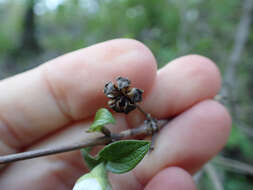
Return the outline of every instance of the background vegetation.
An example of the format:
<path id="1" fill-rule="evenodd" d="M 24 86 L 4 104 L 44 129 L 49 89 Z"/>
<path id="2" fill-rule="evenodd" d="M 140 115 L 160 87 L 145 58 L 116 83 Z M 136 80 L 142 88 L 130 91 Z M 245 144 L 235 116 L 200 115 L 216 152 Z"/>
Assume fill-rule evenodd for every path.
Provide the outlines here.
<path id="1" fill-rule="evenodd" d="M 253 153 L 252 149 L 253 137 L 253 97 L 253 54 L 253 26 L 251 25 L 253 4 L 252 0 L 167 0 L 70 0 L 0 0 L 0 77 L 4 78 L 31 68 L 59 55 L 103 41 L 110 39 L 123 37 L 134 38 L 144 43 L 152 50 L 158 61 L 159 67 L 179 56 L 191 53 L 200 54 L 209 57 L 217 63 L 223 74 L 224 82 L 221 94 L 224 98 L 222 100 L 230 110 L 233 117 L 233 127 L 229 141 L 220 155 L 208 164 L 194 177 L 200 189 L 236 190 L 238 189 L 251 190 L 253 186 Z"/>

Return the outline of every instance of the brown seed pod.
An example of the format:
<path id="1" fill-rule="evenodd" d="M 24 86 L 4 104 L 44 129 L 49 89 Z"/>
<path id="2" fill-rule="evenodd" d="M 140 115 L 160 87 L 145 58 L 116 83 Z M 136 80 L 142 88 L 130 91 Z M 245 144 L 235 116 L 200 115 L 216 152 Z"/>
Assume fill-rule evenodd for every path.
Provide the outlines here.
<path id="1" fill-rule="evenodd" d="M 137 88 L 131 88 L 127 94 L 127 95 L 131 100 L 133 102 L 141 102 L 142 100 L 142 96 L 143 90 L 141 90 Z"/>
<path id="2" fill-rule="evenodd" d="M 114 111 L 127 114 L 136 108 L 136 107 L 135 103 L 140 102 L 142 99 L 142 95 L 143 91 L 137 88 L 131 88 L 130 86 L 131 82 L 127 78 L 119 77 L 115 80 L 117 81 L 116 83 L 118 84 L 113 84 L 112 82 L 108 82 L 105 86 L 104 88 L 104 92 L 107 97 L 111 99 L 108 102 L 109 107 L 113 109 Z"/>
<path id="3" fill-rule="evenodd" d="M 124 88 L 128 88 L 129 87 L 131 83 L 130 80 L 126 79 L 128 78 L 119 77 L 115 80 L 117 81 L 117 86 L 119 90 L 123 89 Z"/>
<path id="4" fill-rule="evenodd" d="M 108 101 L 108 103 L 109 107 L 113 109 L 115 111 L 120 113 L 124 113 L 127 114 L 136 108 L 136 106 L 135 105 L 131 103 L 129 99 L 123 96 L 119 96 L 114 99 Z"/>
<path id="5" fill-rule="evenodd" d="M 104 89 L 104 93 L 107 97 L 111 99 L 114 98 L 119 95 L 119 92 L 117 88 L 112 82 L 108 82 L 105 86 Z"/>

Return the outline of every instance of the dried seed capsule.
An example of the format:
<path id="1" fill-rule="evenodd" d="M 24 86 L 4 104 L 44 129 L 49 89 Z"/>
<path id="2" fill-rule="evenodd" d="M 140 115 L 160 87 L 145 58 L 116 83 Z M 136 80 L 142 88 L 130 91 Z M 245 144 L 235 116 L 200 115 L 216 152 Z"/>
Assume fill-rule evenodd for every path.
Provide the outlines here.
<path id="1" fill-rule="evenodd" d="M 114 100 L 109 100 L 108 102 L 108 106 L 114 110 L 114 111 L 119 112 L 121 111 L 117 108 L 116 103 L 116 99 L 112 99 Z"/>
<path id="2" fill-rule="evenodd" d="M 111 109 L 112 108 L 115 106 L 115 101 L 117 100 L 113 99 L 108 101 L 108 105 Z"/>
<path id="3" fill-rule="evenodd" d="M 123 89 L 124 88 L 128 88 L 129 87 L 131 82 L 126 78 L 120 77 L 119 76 L 116 80 L 117 82 L 117 86 L 119 90 Z"/>
<path id="4" fill-rule="evenodd" d="M 116 107 L 115 107 L 118 112 L 122 112 L 125 113 L 126 111 L 124 110 L 126 110 L 129 103 L 129 101 L 126 97 L 122 96 L 121 96 L 117 98 L 116 101 Z"/>
<path id="5" fill-rule="evenodd" d="M 111 82 L 107 83 L 104 88 L 104 92 L 107 97 L 111 99 L 108 103 L 109 107 L 113 109 L 114 111 L 127 114 L 136 108 L 136 107 L 135 103 L 140 102 L 142 99 L 142 95 L 143 91 L 137 88 L 130 88 L 130 82 L 127 78 L 119 77 L 116 79 L 117 83 L 116 85 Z"/>
<path id="6" fill-rule="evenodd" d="M 109 107 L 113 109 L 115 112 L 124 113 L 124 105 L 121 99 L 121 97 L 116 97 L 115 99 L 108 101 L 108 103 Z"/>
<path id="7" fill-rule="evenodd" d="M 107 97 L 113 99 L 111 98 L 115 98 L 119 93 L 118 91 L 112 82 L 108 82 L 105 86 L 104 89 L 104 93 Z"/>
<path id="8" fill-rule="evenodd" d="M 129 103 L 124 109 L 124 113 L 127 114 L 137 108 L 136 107 L 134 104 Z"/>
<path id="9" fill-rule="evenodd" d="M 115 111 L 120 113 L 124 113 L 128 114 L 128 113 L 136 108 L 136 106 L 130 102 L 130 101 L 127 97 L 123 96 L 119 96 L 114 99 L 109 101 L 108 102 L 109 107 L 113 109 Z"/>
<path id="10" fill-rule="evenodd" d="M 133 103 L 139 102 L 142 101 L 142 95 L 143 91 L 137 88 L 131 88 L 129 92 L 128 91 L 127 95 L 131 100 Z"/>

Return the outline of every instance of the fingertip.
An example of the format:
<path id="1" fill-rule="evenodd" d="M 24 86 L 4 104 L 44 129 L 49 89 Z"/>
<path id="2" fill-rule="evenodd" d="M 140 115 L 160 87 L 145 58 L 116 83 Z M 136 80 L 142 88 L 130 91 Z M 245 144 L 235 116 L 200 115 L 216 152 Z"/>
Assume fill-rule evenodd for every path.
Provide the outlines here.
<path id="1" fill-rule="evenodd" d="M 211 127 L 208 129 L 216 133 L 216 145 L 220 146 L 215 148 L 217 149 L 217 153 L 223 148 L 227 141 L 229 136 L 232 122 L 232 119 L 228 111 L 225 106 L 224 106 L 218 102 L 213 100 L 207 100 L 200 103 L 199 102 L 199 106 L 201 106 L 203 110 L 208 110 L 208 112 L 206 111 L 207 112 L 200 111 L 199 114 L 201 114 L 200 117 L 208 117 L 209 119 L 210 120 L 206 122 L 212 123 L 216 123 L 211 129 Z"/>
<path id="2" fill-rule="evenodd" d="M 195 102 L 190 103 L 193 104 L 199 102 L 202 100 L 209 98 L 213 98 L 219 91 L 221 86 L 221 76 L 218 68 L 214 62 L 208 58 L 200 55 L 192 54 L 190 55 L 186 55 L 172 61 L 170 64 L 175 67 L 178 71 L 182 70 L 182 73 L 177 73 L 178 77 L 180 77 L 179 80 L 185 80 L 190 79 L 190 84 L 189 82 L 188 86 L 186 81 L 184 87 L 186 89 L 185 92 L 188 88 L 187 94 L 189 98 L 185 100 L 189 102 L 189 99 L 195 100 Z M 198 89 L 197 94 L 193 92 L 189 94 L 190 90 Z"/>
<path id="3" fill-rule="evenodd" d="M 192 68 L 195 68 L 195 70 L 193 70 L 192 75 L 199 74 L 201 74 L 201 76 L 205 82 L 209 82 L 210 85 L 208 85 L 209 89 L 211 86 L 213 89 L 213 94 L 212 96 L 216 95 L 219 91 L 221 87 L 221 75 L 219 69 L 215 63 L 210 59 L 207 57 L 200 55 L 195 54 L 191 54 L 189 55 L 183 56 L 182 59 L 184 58 L 190 60 L 188 61 L 190 64 L 194 64 L 196 65 Z"/>
<path id="4" fill-rule="evenodd" d="M 185 137 L 186 138 L 182 137 L 187 145 L 180 145 L 185 147 L 185 154 L 189 154 L 185 158 L 178 152 L 179 155 L 177 155 L 178 159 L 175 159 L 175 165 L 179 166 L 187 170 L 188 172 L 193 173 L 197 171 L 201 166 L 217 154 L 218 154 L 225 145 L 228 139 L 231 125 L 231 118 L 228 112 L 224 106 L 217 102 L 213 100 L 206 100 L 197 104 L 188 111 L 183 113 L 185 121 L 189 123 L 193 122 L 191 127 L 186 127 L 192 135 L 187 135 L 185 132 Z M 181 119 L 179 115 L 178 119 Z"/>
<path id="5" fill-rule="evenodd" d="M 161 171 L 155 176 L 150 181 L 145 188 L 145 190 L 154 190 L 152 189 L 161 190 L 165 189 L 182 190 L 196 190 L 196 187 L 190 174 L 188 173 L 184 170 L 178 167 L 169 167 L 171 168 L 167 168 Z"/>
<path id="6" fill-rule="evenodd" d="M 215 77 L 219 79 L 220 82 L 221 80 L 221 76 L 218 66 L 217 68 L 217 64 L 214 61 L 207 57 L 201 55 L 195 54 L 192 54 L 184 56 L 189 58 L 188 59 L 192 60 L 192 63 L 196 62 L 198 64 L 207 64 L 204 66 L 208 66 L 209 67 L 208 70 L 209 68 L 209 73 L 212 73 Z"/>
<path id="7" fill-rule="evenodd" d="M 221 84 L 221 79 L 219 71 L 216 65 L 209 59 L 205 57 L 198 55 L 188 55 L 176 59 L 171 62 L 166 66 L 159 70 L 154 86 L 151 93 L 150 93 L 145 101 L 145 106 L 144 108 L 150 112 L 155 116 L 159 118 L 162 118 L 179 114 L 193 105 L 201 101 L 206 99 L 213 98 L 218 92 L 220 88 Z M 154 99 L 156 102 L 156 106 L 154 106 Z"/>
<path id="8" fill-rule="evenodd" d="M 145 89 L 144 96 L 149 92 L 155 80 L 157 72 L 157 63 L 155 58 L 153 54 L 149 48 L 144 44 L 141 42 L 134 39 L 116 39 L 111 41 L 117 43 L 119 47 L 124 47 L 132 51 L 133 52 L 133 56 L 135 56 L 138 61 L 138 69 L 133 70 L 130 74 L 130 75 L 134 74 L 132 75 L 138 76 L 139 79 L 137 84 L 135 80 L 132 80 L 132 86 L 139 85 L 135 87 L 137 87 Z M 130 79 L 131 79 L 130 76 L 125 76 Z"/>

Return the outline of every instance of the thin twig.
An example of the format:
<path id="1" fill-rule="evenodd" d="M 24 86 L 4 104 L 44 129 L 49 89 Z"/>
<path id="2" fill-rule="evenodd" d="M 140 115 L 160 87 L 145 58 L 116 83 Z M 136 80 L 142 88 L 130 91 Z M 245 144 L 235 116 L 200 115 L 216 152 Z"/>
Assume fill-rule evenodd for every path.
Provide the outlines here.
<path id="1" fill-rule="evenodd" d="M 151 119 L 151 115 L 146 112 L 137 104 L 135 104 L 136 108 L 142 113 L 146 116 L 147 119 Z"/>
<path id="2" fill-rule="evenodd" d="M 228 59 L 228 63 L 226 68 L 225 69 L 223 80 L 224 81 L 224 85 L 222 89 L 221 90 L 221 95 L 225 97 L 231 97 L 231 95 L 235 95 L 234 91 L 235 91 L 234 85 L 237 80 L 237 78 L 236 74 L 238 69 L 237 68 L 239 64 L 240 64 L 242 59 L 241 59 L 245 46 L 248 41 L 249 37 L 251 24 L 252 20 L 253 5 L 253 1 L 251 0 L 244 0 L 243 6 L 242 9 L 242 13 L 235 33 L 234 42 L 233 48 Z"/>
<path id="3" fill-rule="evenodd" d="M 38 157 L 49 155 L 61 153 L 83 148 L 88 147 L 99 145 L 102 145 L 110 142 L 110 138 L 105 136 L 97 138 L 91 140 L 73 144 L 56 147 L 50 148 L 41 149 L 30 151 L 14 154 L 7 155 L 3 156 L 0 156 L 0 164 L 4 164 L 17 161 L 35 158 Z"/>
<path id="4" fill-rule="evenodd" d="M 222 190 L 224 189 L 222 184 L 216 171 L 214 167 L 211 163 L 209 163 L 205 165 L 204 168 L 205 171 L 209 177 L 212 182 L 214 188 L 212 189 L 218 190 Z"/>
<path id="5" fill-rule="evenodd" d="M 198 185 L 200 182 L 203 176 L 204 170 L 202 167 L 198 172 L 194 174 L 193 179 L 196 185 Z"/>
<path id="6" fill-rule="evenodd" d="M 239 173 L 248 174 L 253 176 L 253 166 L 249 164 L 241 162 L 241 161 L 234 160 L 229 158 L 226 158 L 221 156 L 217 156 L 213 161 L 215 164 L 220 165 L 232 171 Z"/>
<path id="7" fill-rule="evenodd" d="M 111 137 L 105 136 L 95 138 L 90 140 L 86 140 L 82 142 L 78 143 L 61 146 L 57 147 L 41 149 L 30 151 L 20 153 L 1 156 L 0 157 L 0 164 L 6 164 L 12 162 L 23 160 L 30 159 L 38 157 L 67 152 L 87 147 L 90 147 L 100 145 L 104 145 L 109 143 L 113 140 L 119 140 L 129 138 L 133 138 L 139 136 L 145 136 L 149 135 L 149 131 L 146 126 L 147 125 L 143 124 L 137 128 L 126 130 L 121 132 L 117 134 L 112 134 Z M 158 123 L 159 127 L 161 128 L 168 123 L 168 120 L 159 120 Z"/>

